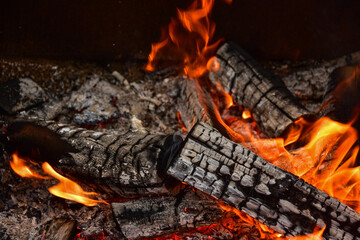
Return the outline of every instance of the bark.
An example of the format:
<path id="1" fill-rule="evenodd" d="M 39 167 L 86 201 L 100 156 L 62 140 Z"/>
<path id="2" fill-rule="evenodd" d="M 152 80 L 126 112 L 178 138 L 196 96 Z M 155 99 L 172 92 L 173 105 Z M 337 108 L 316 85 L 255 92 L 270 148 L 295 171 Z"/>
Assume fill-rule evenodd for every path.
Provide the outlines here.
<path id="1" fill-rule="evenodd" d="M 289 91 L 281 79 L 274 76 L 269 73 L 263 68 L 243 50 L 239 48 L 233 43 L 225 43 L 217 52 L 217 57 L 220 64 L 220 69 L 215 72 L 210 72 L 209 77 L 214 83 L 219 82 L 228 93 L 232 95 L 234 102 L 242 106 L 247 109 L 252 111 L 253 116 L 260 129 L 270 137 L 275 137 L 279 136 L 298 118 L 311 115 L 311 113 L 303 107 Z"/>
<path id="2" fill-rule="evenodd" d="M 217 223 L 223 216 L 223 212 L 216 202 L 201 192 L 196 192 L 188 188 L 176 196 L 172 196 L 153 198 L 144 198 L 134 201 L 119 203 L 112 203 L 112 207 L 115 219 L 118 225 L 125 237 L 132 239 L 161 236 L 178 232 L 189 231 L 196 228 Z"/>
<path id="3" fill-rule="evenodd" d="M 19 150 L 21 155 L 29 155 L 34 151 L 38 152 L 41 157 L 39 161 L 49 161 L 54 168 L 62 174 L 78 181 L 90 184 L 98 189 L 124 197 L 129 197 L 141 195 L 164 194 L 170 192 L 166 185 L 171 184 L 172 180 L 165 176 L 162 166 L 167 167 L 161 162 L 171 156 L 174 147 L 183 140 L 178 136 L 155 135 L 147 133 L 131 132 L 121 135 L 109 132 L 97 132 L 85 129 L 67 125 L 57 124 L 53 122 L 38 122 L 44 126 L 38 126 L 30 123 L 22 122 L 17 122 L 10 125 L 7 129 L 7 133 L 9 141 L 8 145 L 12 145 L 12 151 Z M 37 156 L 33 156 L 29 158 L 35 160 Z M 53 153 L 56 157 L 52 156 Z"/>
<path id="4" fill-rule="evenodd" d="M 185 141 L 184 146 L 178 156 L 171 164 L 168 170 L 168 174 L 206 193 L 231 205 L 270 227 L 274 230 L 287 236 L 294 236 L 312 233 L 316 225 L 321 228 L 327 225 L 324 235 L 325 239 L 360 239 L 360 215 L 349 207 L 309 184 L 296 176 L 269 163 L 246 148 L 225 138 L 215 129 L 203 123 L 198 123 L 192 130 Z"/>

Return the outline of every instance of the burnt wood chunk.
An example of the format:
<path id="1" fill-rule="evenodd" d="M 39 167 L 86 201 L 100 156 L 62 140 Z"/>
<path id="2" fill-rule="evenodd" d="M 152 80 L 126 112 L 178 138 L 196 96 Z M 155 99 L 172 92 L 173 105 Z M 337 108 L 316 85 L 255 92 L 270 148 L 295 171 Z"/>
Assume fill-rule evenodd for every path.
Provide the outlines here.
<path id="1" fill-rule="evenodd" d="M 44 148 L 51 147 L 59 158 L 56 159 L 45 156 L 40 157 L 45 161 L 49 161 L 50 165 L 62 174 L 76 181 L 81 181 L 104 191 L 124 197 L 129 197 L 141 195 L 161 194 L 168 193 L 168 189 L 165 185 L 167 178 L 162 167 L 166 167 L 163 163 L 163 159 L 170 157 L 175 147 L 183 141 L 180 136 L 174 136 L 158 135 L 139 132 L 129 132 L 125 134 L 119 134 L 115 132 L 98 132 L 68 125 L 58 124 L 54 122 L 39 122 L 43 126 L 39 126 L 26 122 L 14 123 L 8 127 L 10 135 L 8 138 L 10 143 L 14 143 L 37 142 L 37 138 L 45 139 L 49 144 L 36 144 L 32 147 L 39 153 L 51 154 L 49 150 L 43 150 Z M 61 145 L 69 145 L 69 147 L 61 147 L 61 151 L 55 148 Z M 19 141 L 19 138 L 26 138 L 28 141 Z M 16 145 L 11 147 L 16 150 Z M 38 132 L 43 133 L 39 136 Z M 19 145 L 17 149 L 22 148 Z M 34 151 L 29 150 L 30 153 Z"/>
<path id="2" fill-rule="evenodd" d="M 194 191 L 188 188 L 176 196 L 172 196 L 153 198 L 144 198 L 134 201 L 119 203 L 112 203 L 112 207 L 115 219 L 118 223 L 119 227 L 126 238 L 133 239 L 148 237 L 162 236 L 182 231 L 187 231 L 204 226 L 216 223 L 223 217 L 223 211 L 216 202 L 203 193 Z"/>
<path id="3" fill-rule="evenodd" d="M 312 62 L 311 66 L 302 67 L 291 73 L 283 77 L 282 79 L 286 86 L 293 94 L 297 98 L 306 102 L 310 100 L 319 101 L 321 102 L 340 82 L 333 79 L 331 75 L 333 74 L 336 69 L 346 66 L 360 63 L 360 51 L 358 51 L 341 57 L 336 59 L 328 60 L 320 60 Z"/>
<path id="4" fill-rule="evenodd" d="M 198 123 L 190 132 L 179 155 L 172 163 L 167 171 L 168 174 L 206 193 L 231 205 L 268 226 L 274 230 L 287 236 L 294 236 L 311 234 L 316 226 L 322 228 L 326 225 L 324 236 L 327 239 L 360 239 L 360 214 L 344 204 L 292 174 L 266 161 L 255 154 L 248 149 L 225 138 L 215 129 L 203 123 Z"/>
<path id="5" fill-rule="evenodd" d="M 76 226 L 76 222 L 72 220 L 64 219 L 54 219 L 49 221 L 34 228 L 29 234 L 29 240 L 40 240 L 44 239 L 59 240 L 69 240 L 74 239 L 75 235 Z"/>
<path id="6" fill-rule="evenodd" d="M 220 82 L 226 92 L 232 95 L 234 102 L 242 106 L 247 109 L 252 111 L 253 116 L 260 129 L 270 137 L 276 137 L 281 135 L 293 122 L 301 117 L 312 115 L 309 111 L 305 109 L 289 91 L 281 79 L 272 75 L 263 68 L 250 56 L 246 52 L 230 42 L 227 42 L 218 49 L 216 56 L 220 64 L 219 70 L 215 72 L 210 72 L 209 77 L 212 82 Z"/>
<path id="7" fill-rule="evenodd" d="M 12 79 L 5 82 L 0 83 L 0 109 L 4 111 L 9 114 L 14 114 L 20 111 L 42 103 L 47 100 L 47 96 L 44 90 L 36 83 L 32 79 L 28 78 L 20 78 L 16 79 Z"/>

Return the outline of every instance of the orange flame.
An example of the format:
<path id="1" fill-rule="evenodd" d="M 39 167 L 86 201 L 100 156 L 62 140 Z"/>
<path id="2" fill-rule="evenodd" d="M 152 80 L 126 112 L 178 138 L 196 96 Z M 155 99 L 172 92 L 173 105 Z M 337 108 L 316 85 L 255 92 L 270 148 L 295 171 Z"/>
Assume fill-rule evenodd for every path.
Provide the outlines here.
<path id="1" fill-rule="evenodd" d="M 49 163 L 45 162 L 44 162 L 42 166 L 43 170 L 50 175 L 60 181 L 60 183 L 50 188 L 49 187 L 49 192 L 56 196 L 66 199 L 75 201 L 83 204 L 87 206 L 94 206 L 98 204 L 96 203 L 107 203 L 103 201 L 100 201 L 89 198 L 86 196 L 97 196 L 98 194 L 94 192 L 87 192 L 82 189 L 81 186 L 67 178 L 63 176 L 58 173 L 51 167 Z"/>
<path id="2" fill-rule="evenodd" d="M 242 118 L 246 120 L 247 119 L 251 118 L 251 112 L 248 110 L 243 110 L 242 114 Z"/>
<path id="3" fill-rule="evenodd" d="M 209 44 L 215 32 L 215 24 L 211 21 L 209 17 L 215 2 L 215 0 L 194 0 L 192 4 L 185 10 L 177 9 L 177 17 L 172 19 L 167 29 L 164 30 L 159 42 L 152 44 L 152 48 L 148 58 L 148 62 L 144 70 L 154 71 L 156 61 L 165 47 L 175 48 L 180 54 L 184 64 L 183 72 L 191 78 L 196 78 L 201 76 L 208 70 L 207 67 L 208 60 L 212 54 L 217 48 L 219 41 L 213 44 Z M 229 5 L 232 0 L 226 0 Z"/>
<path id="4" fill-rule="evenodd" d="M 89 198 L 86 196 L 97 196 L 98 194 L 94 192 L 87 192 L 82 189 L 80 185 L 63 176 L 58 173 L 51 167 L 49 163 L 43 162 L 42 168 L 44 172 L 59 180 L 61 182 L 57 185 L 49 188 L 49 192 L 56 196 L 81 203 L 87 206 L 94 206 L 100 203 L 109 204 L 104 201 L 100 201 Z M 12 154 L 12 161 L 10 161 L 10 165 L 14 172 L 23 177 L 45 179 L 50 179 L 50 177 L 43 176 L 38 174 L 27 166 L 27 161 L 19 157 L 17 153 Z"/>
<path id="5" fill-rule="evenodd" d="M 31 170 L 29 166 L 27 166 L 25 159 L 19 158 L 17 153 L 14 153 L 12 156 L 12 160 L 10 161 L 10 165 L 14 172 L 20 176 L 23 177 L 27 178 L 31 178 L 48 179 L 48 177 L 43 176 L 36 173 L 35 171 Z"/>

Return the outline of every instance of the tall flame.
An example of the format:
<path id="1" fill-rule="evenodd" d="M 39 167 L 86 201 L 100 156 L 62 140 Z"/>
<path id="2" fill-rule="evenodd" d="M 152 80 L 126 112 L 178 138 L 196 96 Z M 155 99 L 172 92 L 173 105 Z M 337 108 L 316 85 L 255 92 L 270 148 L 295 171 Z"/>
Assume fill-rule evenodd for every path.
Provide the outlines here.
<path id="1" fill-rule="evenodd" d="M 104 201 L 101 201 L 92 199 L 87 196 L 97 196 L 98 194 L 94 192 L 87 192 L 82 189 L 80 185 L 56 172 L 50 165 L 48 162 L 44 162 L 42 166 L 43 171 L 61 182 L 57 185 L 49 188 L 49 192 L 56 196 L 81 203 L 87 206 L 94 206 L 99 203 L 103 203 L 108 204 Z M 10 161 L 10 165 L 14 172 L 23 177 L 43 179 L 51 179 L 50 177 L 44 176 L 38 174 L 28 166 L 27 161 L 19 157 L 17 153 L 12 154 L 12 161 Z"/>
<path id="2" fill-rule="evenodd" d="M 215 23 L 211 21 L 209 17 L 215 2 L 215 0 L 194 0 L 192 4 L 185 10 L 177 9 L 177 17 L 172 19 L 167 29 L 163 30 L 162 35 L 159 42 L 152 44 L 152 48 L 148 58 L 148 62 L 145 68 L 148 71 L 154 71 L 156 62 L 160 56 L 162 51 L 165 47 L 176 48 L 183 59 L 184 66 L 183 70 L 185 74 L 192 78 L 196 78 L 202 76 L 207 70 L 206 64 L 218 45 L 219 41 L 215 43 L 211 44 L 210 43 L 215 31 Z M 226 0 L 229 5 L 232 0 Z"/>

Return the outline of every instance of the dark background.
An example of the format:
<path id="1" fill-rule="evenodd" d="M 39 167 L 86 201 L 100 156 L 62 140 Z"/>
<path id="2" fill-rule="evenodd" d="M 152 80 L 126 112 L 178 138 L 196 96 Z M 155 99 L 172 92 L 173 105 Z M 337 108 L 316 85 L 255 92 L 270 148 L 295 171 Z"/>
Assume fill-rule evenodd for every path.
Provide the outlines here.
<path id="1" fill-rule="evenodd" d="M 40 0 L 0 0 L 0 57 L 7 57 L 16 58 L 20 57 L 62 59 L 112 60 L 128 57 L 145 57 L 150 50 L 151 44 L 159 39 L 161 27 L 168 25 L 171 16 L 175 16 L 177 7 L 186 8 L 191 0 Z M 245 48 L 257 58 L 266 59 L 296 59 L 319 58 L 333 58 L 360 49 L 360 0 L 292 0 L 288 1 L 272 0 L 234 0 L 232 5 L 225 4 L 221 0 L 217 0 L 213 13 L 213 19 L 217 25 L 216 35 L 234 41 Z"/>

